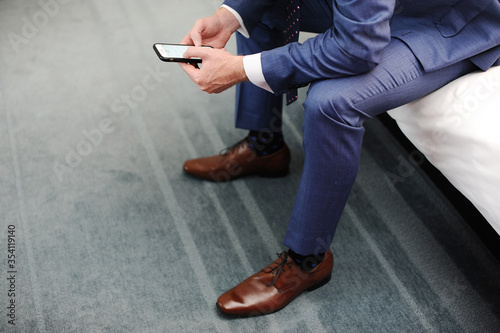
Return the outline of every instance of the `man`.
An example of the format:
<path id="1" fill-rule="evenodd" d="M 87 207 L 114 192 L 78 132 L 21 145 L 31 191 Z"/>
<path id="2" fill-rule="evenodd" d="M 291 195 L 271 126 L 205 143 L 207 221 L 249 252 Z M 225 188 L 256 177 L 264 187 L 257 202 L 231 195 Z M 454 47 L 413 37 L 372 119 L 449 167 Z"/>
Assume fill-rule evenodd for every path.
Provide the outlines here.
<path id="1" fill-rule="evenodd" d="M 180 65 L 201 89 L 209 93 L 218 93 L 238 83 L 236 103 L 236 127 L 251 130 L 247 137 L 220 155 L 186 161 L 184 171 L 197 177 L 217 181 L 230 180 L 250 174 L 281 176 L 287 173 L 290 155 L 281 133 L 281 94 L 288 92 L 287 101 L 293 101 L 294 88 L 310 84 L 304 107 L 304 145 L 305 159 L 302 177 L 284 243 L 289 249 L 270 265 L 219 297 L 216 305 L 224 314 L 245 316 L 271 313 L 284 307 L 303 291 L 317 288 L 329 281 L 334 259 L 329 247 L 358 170 L 364 120 L 430 93 L 462 75 L 478 69 L 485 70 L 500 63 L 500 4 L 498 0 L 424 0 L 420 1 L 372 0 L 286 0 L 227 0 L 213 16 L 198 20 L 182 42 L 199 46 L 203 44 L 212 45 L 214 49 L 190 47 L 184 56 L 202 58 L 203 65 L 199 68 L 186 64 Z M 237 30 L 238 53 L 247 56 L 233 56 L 223 49 L 230 36 Z M 295 41 L 299 30 L 320 33 L 301 45 Z"/>

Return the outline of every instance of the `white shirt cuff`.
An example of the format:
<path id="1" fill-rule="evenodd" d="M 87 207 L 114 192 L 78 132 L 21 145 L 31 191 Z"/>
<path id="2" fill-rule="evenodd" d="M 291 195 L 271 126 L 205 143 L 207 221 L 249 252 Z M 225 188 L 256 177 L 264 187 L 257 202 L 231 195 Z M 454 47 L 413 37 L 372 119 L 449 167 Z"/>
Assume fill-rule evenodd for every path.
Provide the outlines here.
<path id="1" fill-rule="evenodd" d="M 266 81 L 263 74 L 261 60 L 261 52 L 256 54 L 248 55 L 243 57 L 243 62 L 245 73 L 251 83 L 269 92 L 274 93 Z"/>
<path id="2" fill-rule="evenodd" d="M 238 21 L 240 25 L 240 28 L 236 30 L 248 39 L 250 37 L 248 32 L 239 13 L 230 7 L 224 4 L 220 6 L 226 9 L 232 13 Z"/>

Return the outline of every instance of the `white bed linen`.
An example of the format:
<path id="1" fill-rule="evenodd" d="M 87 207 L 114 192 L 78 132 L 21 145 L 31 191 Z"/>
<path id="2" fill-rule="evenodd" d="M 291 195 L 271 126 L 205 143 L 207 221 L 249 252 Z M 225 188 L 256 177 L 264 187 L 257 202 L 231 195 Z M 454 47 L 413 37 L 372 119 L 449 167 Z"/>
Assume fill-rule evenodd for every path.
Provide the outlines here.
<path id="1" fill-rule="evenodd" d="M 390 111 L 389 115 L 396 120 L 401 130 L 409 139 L 429 160 L 463 195 L 469 199 L 500 235 L 500 65 L 485 72 L 475 72 L 458 79 L 431 94 L 413 102 Z"/>

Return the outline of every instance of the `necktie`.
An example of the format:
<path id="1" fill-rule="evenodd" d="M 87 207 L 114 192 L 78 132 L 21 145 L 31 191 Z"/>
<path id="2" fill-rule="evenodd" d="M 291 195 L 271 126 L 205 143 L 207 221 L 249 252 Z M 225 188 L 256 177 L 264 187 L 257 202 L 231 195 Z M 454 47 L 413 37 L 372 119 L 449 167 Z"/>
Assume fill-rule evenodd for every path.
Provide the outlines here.
<path id="1" fill-rule="evenodd" d="M 299 31 L 300 4 L 300 0 L 287 0 L 289 1 L 286 8 L 286 18 L 285 23 L 286 27 L 285 34 L 285 44 L 286 44 L 298 41 Z M 286 104 L 288 105 L 294 102 L 297 98 L 298 93 L 296 87 L 287 92 L 286 97 Z"/>

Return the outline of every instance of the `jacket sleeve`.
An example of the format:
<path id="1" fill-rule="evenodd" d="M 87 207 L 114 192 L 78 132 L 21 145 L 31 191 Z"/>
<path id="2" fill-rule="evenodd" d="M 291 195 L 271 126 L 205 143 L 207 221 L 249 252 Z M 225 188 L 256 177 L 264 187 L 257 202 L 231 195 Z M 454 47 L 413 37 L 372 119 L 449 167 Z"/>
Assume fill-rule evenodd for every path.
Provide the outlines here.
<path id="1" fill-rule="evenodd" d="M 254 28 L 256 27 L 265 11 L 271 8 L 277 0 L 225 0 L 223 4 L 228 6 L 235 10 L 241 17 L 249 34 L 251 35 Z"/>
<path id="2" fill-rule="evenodd" d="M 272 50 L 263 52 L 261 60 L 264 76 L 267 82 L 276 95 L 282 94 L 292 88 L 303 86 L 313 81 L 323 79 L 354 75 L 369 71 L 378 64 L 382 52 L 389 42 L 391 36 L 389 23 L 393 13 L 396 0 L 334 0 L 333 5 L 333 26 L 325 32 L 308 40 L 304 44 L 294 43 Z"/>

